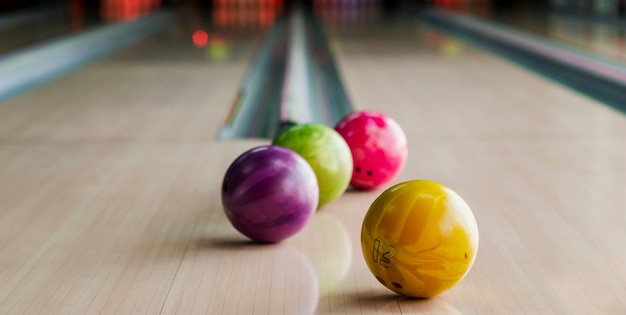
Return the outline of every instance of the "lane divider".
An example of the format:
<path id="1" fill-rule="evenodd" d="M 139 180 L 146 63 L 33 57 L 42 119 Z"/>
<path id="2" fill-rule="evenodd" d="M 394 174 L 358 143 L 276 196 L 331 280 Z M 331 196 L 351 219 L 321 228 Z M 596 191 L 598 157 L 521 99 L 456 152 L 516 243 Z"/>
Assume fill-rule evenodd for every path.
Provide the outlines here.
<path id="1" fill-rule="evenodd" d="M 0 57 L 0 102 L 4 101 L 88 63 L 147 37 L 161 30 L 171 24 L 175 19 L 175 14 L 171 12 L 158 12 L 133 21 L 106 25 L 75 35 L 70 35 L 17 51 Z"/>
<path id="2" fill-rule="evenodd" d="M 217 140 L 223 140 L 241 138 L 267 138 L 274 134 L 279 125 L 280 116 L 281 91 L 284 81 L 287 53 L 287 22 L 285 17 L 279 17 L 265 37 L 256 54 L 253 58 L 248 71 L 240 87 L 225 123 L 218 129 Z"/>
<path id="3" fill-rule="evenodd" d="M 313 119 L 312 111 L 315 103 L 312 99 L 310 68 L 312 66 L 309 60 L 308 47 L 308 38 L 306 35 L 306 29 L 304 13 L 300 10 L 296 10 L 292 15 L 290 19 L 290 27 L 289 46 L 285 79 L 282 91 L 281 114 L 281 122 L 300 123 L 311 122 Z"/>
<path id="4" fill-rule="evenodd" d="M 442 11 L 437 9 L 428 9 L 419 13 L 419 18 L 426 23 L 463 39 L 511 60 L 547 77 L 607 104 L 619 110 L 626 112 L 626 66 L 554 42 L 501 25 Z"/>
<path id="5" fill-rule="evenodd" d="M 342 84 L 322 26 L 310 15 L 297 8 L 287 16 L 283 16 L 277 20 L 261 46 L 237 95 L 230 113 L 224 125 L 220 127 L 217 137 L 220 140 L 240 138 L 273 138 L 278 132 L 291 125 L 312 122 L 333 126 L 353 109 Z"/>
<path id="6" fill-rule="evenodd" d="M 291 79 L 285 86 L 285 97 L 282 105 L 284 114 L 281 118 L 283 122 L 294 123 L 314 122 L 324 124 L 333 127 L 342 118 L 353 110 L 352 105 L 344 88 L 325 34 L 322 25 L 311 15 L 297 9 L 292 16 L 291 38 L 293 39 L 290 59 L 291 63 L 288 69 L 292 70 L 287 77 Z"/>
<path id="7" fill-rule="evenodd" d="M 321 23 L 312 16 L 308 16 L 307 21 L 307 35 L 310 39 L 309 58 L 313 64 L 310 68 L 314 79 L 314 95 L 318 96 L 316 102 L 317 106 L 316 117 L 316 121 L 334 127 L 338 121 L 354 109 L 343 83 L 333 52 L 330 47 L 328 38 Z"/>

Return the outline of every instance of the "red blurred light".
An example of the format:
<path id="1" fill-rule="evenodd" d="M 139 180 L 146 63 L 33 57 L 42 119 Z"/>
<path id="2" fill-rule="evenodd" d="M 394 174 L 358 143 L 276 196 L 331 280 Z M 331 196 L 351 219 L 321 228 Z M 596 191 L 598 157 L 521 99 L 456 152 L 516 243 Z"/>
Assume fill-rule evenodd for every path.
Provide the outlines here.
<path id="1" fill-rule="evenodd" d="M 194 32 L 192 36 L 192 40 L 195 46 L 199 48 L 202 48 L 206 46 L 208 42 L 209 37 L 207 33 L 202 30 L 198 30 Z"/>

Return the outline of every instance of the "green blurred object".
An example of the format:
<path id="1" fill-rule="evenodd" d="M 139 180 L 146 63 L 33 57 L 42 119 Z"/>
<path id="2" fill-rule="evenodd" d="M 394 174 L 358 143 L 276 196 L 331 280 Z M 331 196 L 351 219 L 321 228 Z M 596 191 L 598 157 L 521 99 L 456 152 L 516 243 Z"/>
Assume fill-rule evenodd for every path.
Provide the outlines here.
<path id="1" fill-rule="evenodd" d="M 213 39 L 209 41 L 206 50 L 206 54 L 208 59 L 215 62 L 224 62 L 230 60 L 231 51 L 228 43 L 221 39 Z"/>

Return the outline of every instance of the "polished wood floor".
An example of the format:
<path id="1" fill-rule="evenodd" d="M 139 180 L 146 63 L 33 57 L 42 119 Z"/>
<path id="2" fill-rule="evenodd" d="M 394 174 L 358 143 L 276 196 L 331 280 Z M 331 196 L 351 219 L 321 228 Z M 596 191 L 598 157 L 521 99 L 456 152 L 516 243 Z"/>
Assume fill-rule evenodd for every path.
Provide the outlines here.
<path id="1" fill-rule="evenodd" d="M 473 208 L 480 230 L 480 248 L 475 265 L 466 278 L 452 290 L 429 300 L 404 299 L 383 287 L 370 274 L 362 257 L 359 240 L 361 221 L 371 202 L 382 191 L 350 192 L 319 211 L 303 231 L 277 246 L 250 243 L 229 224 L 221 208 L 219 190 L 226 167 L 244 150 L 270 141 L 258 139 L 217 142 L 214 135 L 227 117 L 255 43 L 232 48 L 237 52 L 229 61 L 211 62 L 189 43 L 170 34 L 150 39 L 0 105 L 0 314 L 356 314 L 623 314 L 626 310 L 626 214 L 626 116 L 562 86 L 491 55 L 449 39 L 433 41 L 433 31 L 413 23 L 398 21 L 353 28 L 330 27 L 329 34 L 344 81 L 356 109 L 376 109 L 386 112 L 402 125 L 409 139 L 410 155 L 406 168 L 394 182 L 411 179 L 434 179 L 456 190 Z"/>

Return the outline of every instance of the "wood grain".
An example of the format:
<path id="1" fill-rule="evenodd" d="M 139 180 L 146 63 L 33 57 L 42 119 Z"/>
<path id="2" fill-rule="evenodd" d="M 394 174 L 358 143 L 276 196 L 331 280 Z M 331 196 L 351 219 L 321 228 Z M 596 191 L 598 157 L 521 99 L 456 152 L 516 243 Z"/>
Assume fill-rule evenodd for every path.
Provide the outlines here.
<path id="1" fill-rule="evenodd" d="M 0 105 L 0 313 L 7 314 L 160 314 L 505 314 L 566 314 L 585 313 L 618 314 L 626 312 L 625 214 L 626 119 L 621 113 L 500 59 L 456 42 L 455 53 L 427 41 L 431 30 L 411 23 L 394 22 L 347 29 L 328 29 L 345 84 L 356 108 L 384 110 L 404 127 L 410 144 L 409 164 L 395 181 L 420 178 L 439 181 L 459 192 L 473 208 L 480 228 L 481 243 L 476 263 L 466 278 L 451 290 L 433 299 L 417 300 L 399 297 L 379 284 L 365 267 L 360 248 L 360 225 L 367 208 L 381 191 L 350 192 L 318 212 L 302 232 L 277 245 L 253 244 L 231 227 L 222 211 L 219 196 L 222 176 L 232 160 L 246 149 L 269 142 L 262 139 L 218 142 L 213 138 L 229 110 L 246 67 L 247 53 L 226 63 L 210 63 L 185 44 L 164 39 L 143 43 Z"/>

